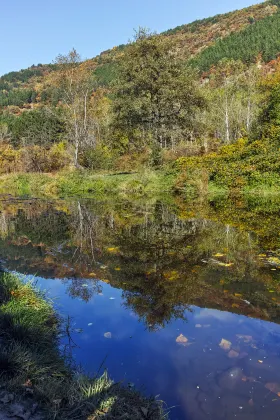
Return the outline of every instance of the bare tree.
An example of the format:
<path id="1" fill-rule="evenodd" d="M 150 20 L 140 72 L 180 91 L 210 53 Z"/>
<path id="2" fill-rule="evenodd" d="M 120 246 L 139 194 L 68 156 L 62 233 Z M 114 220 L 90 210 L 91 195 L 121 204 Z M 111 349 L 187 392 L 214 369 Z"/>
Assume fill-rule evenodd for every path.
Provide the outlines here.
<path id="1" fill-rule="evenodd" d="M 58 65 L 59 70 L 56 74 L 56 81 L 61 93 L 62 100 L 67 110 L 66 114 L 67 116 L 66 121 L 68 128 L 69 137 L 71 142 L 74 146 L 74 166 L 79 167 L 78 158 L 81 147 L 90 145 L 95 147 L 95 136 L 92 127 L 92 121 L 91 117 L 92 105 L 90 100 L 94 86 L 94 80 L 92 70 L 87 62 L 82 62 L 80 56 L 74 48 L 66 55 L 59 55 L 54 62 Z"/>

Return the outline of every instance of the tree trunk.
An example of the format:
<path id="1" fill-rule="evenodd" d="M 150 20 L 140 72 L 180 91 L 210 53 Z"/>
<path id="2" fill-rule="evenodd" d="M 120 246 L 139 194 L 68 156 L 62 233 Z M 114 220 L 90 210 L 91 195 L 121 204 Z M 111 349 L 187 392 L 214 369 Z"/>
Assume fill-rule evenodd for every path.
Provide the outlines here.
<path id="1" fill-rule="evenodd" d="M 229 120 L 228 103 L 228 98 L 226 98 L 226 102 L 225 117 L 226 136 L 226 144 L 229 144 L 230 140 L 230 131 Z"/>
<path id="2" fill-rule="evenodd" d="M 251 101 L 249 98 L 248 102 L 247 111 L 247 121 L 246 123 L 247 133 L 249 133 L 251 126 Z"/>

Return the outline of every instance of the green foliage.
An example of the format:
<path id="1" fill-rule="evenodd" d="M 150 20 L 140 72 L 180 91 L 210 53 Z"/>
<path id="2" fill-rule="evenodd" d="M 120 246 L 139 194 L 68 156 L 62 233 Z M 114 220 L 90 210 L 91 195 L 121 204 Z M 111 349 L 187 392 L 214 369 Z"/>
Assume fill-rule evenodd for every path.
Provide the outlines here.
<path id="1" fill-rule="evenodd" d="M 19 71 L 13 71 L 6 74 L 0 77 L 0 82 L 7 82 L 13 84 L 13 86 L 15 86 L 20 83 L 26 83 L 30 78 L 43 75 L 45 70 L 55 69 L 54 65 L 49 64 L 49 65 L 44 66 L 40 65 L 37 66 L 33 66 L 27 69 L 23 69 Z"/>
<path id="2" fill-rule="evenodd" d="M 252 63 L 256 61 L 256 57 L 261 53 L 263 61 L 267 62 L 274 59 L 278 56 L 280 49 L 279 29 L 280 21 L 280 13 L 276 13 L 275 15 L 267 17 L 247 27 L 240 32 L 232 34 L 222 39 L 217 40 L 213 46 L 211 46 L 204 50 L 198 56 L 191 60 L 191 64 L 203 71 L 209 70 L 211 66 L 215 65 L 224 58 L 237 60 L 241 60 L 245 63 Z"/>
<path id="3" fill-rule="evenodd" d="M 19 89 L 15 89 L 6 91 L 0 91 L 0 106 L 4 107 L 12 105 L 17 106 L 21 106 L 35 102 L 36 94 L 35 90 L 29 89 L 17 88 Z"/>
<path id="4" fill-rule="evenodd" d="M 94 197 L 98 196 L 103 198 L 110 194 L 114 195 L 119 194 L 124 195 L 132 193 L 139 196 L 158 196 L 171 191 L 175 176 L 173 173 L 145 171 L 141 173 L 129 174 L 109 174 L 105 175 L 89 173 L 85 171 L 79 172 L 70 172 L 68 171 L 50 175 L 37 173 L 15 174 L 5 175 L 0 177 L 0 193 L 12 193 L 17 196 L 27 195 L 32 196 L 46 196 L 59 197 L 63 196 Z"/>
<path id="5" fill-rule="evenodd" d="M 97 67 L 95 71 L 94 72 L 95 77 L 96 75 L 96 80 L 98 85 L 103 87 L 107 87 L 111 85 L 111 84 L 118 76 L 118 67 L 116 63 L 114 62 L 108 62 L 110 63 L 105 63 Z"/>
<path id="6" fill-rule="evenodd" d="M 82 151 L 79 162 L 84 168 L 92 170 L 107 170 L 112 169 L 114 160 L 115 160 L 115 156 L 109 148 L 98 144 L 95 148 L 88 148 Z"/>
<path id="7" fill-rule="evenodd" d="M 59 142 L 65 135 L 66 130 L 63 122 L 59 117 L 57 112 L 54 112 L 46 108 L 42 108 L 23 112 L 19 117 L 2 116 L 2 119 L 7 122 L 10 131 L 12 136 L 12 142 L 16 145 L 32 145 L 49 146 L 54 143 Z"/>
<path id="8" fill-rule="evenodd" d="M 280 140 L 280 84 L 275 84 L 270 90 L 268 99 L 266 103 L 263 108 L 262 112 L 259 117 L 256 131 L 253 136 L 261 136 L 267 139 L 272 143 L 274 143 L 277 148 L 279 148 Z"/>
<path id="9" fill-rule="evenodd" d="M 188 24 L 181 25 L 163 32 L 162 34 L 165 35 L 173 35 L 179 32 L 185 33 L 186 32 L 194 32 L 199 31 L 200 27 L 205 25 L 212 24 L 219 22 L 220 18 L 225 18 L 229 16 L 232 12 L 224 14 L 218 14 L 214 16 L 194 21 Z"/>
<path id="10" fill-rule="evenodd" d="M 280 151 L 275 149 L 274 145 L 267 141 L 255 141 L 251 143 L 241 138 L 239 141 L 231 145 L 222 147 L 218 152 L 201 157 L 187 158 L 181 158 L 177 160 L 176 166 L 179 170 L 179 177 L 177 181 L 182 185 L 181 179 L 183 176 L 183 187 L 188 185 L 196 175 L 196 171 L 199 169 L 207 171 L 208 180 L 218 186 L 229 188 L 232 190 L 238 191 L 254 189 L 258 186 L 262 189 L 274 187 L 278 191 L 280 187 Z"/>
<path id="11" fill-rule="evenodd" d="M 194 82 L 194 72 L 184 65 L 183 61 L 178 58 L 173 50 L 173 45 L 165 39 L 153 35 L 141 33 L 135 41 L 127 47 L 120 63 L 119 76 L 115 86 L 113 106 L 114 120 L 113 127 L 114 131 L 126 134 L 131 144 L 146 145 L 154 141 L 163 148 L 174 144 L 191 129 L 195 111 L 204 104 Z"/>

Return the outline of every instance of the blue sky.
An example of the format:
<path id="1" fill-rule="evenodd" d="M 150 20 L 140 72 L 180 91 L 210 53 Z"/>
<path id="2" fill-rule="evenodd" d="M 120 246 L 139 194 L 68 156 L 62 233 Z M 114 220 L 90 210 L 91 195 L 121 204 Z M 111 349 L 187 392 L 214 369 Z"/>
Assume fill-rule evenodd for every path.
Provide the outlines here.
<path id="1" fill-rule="evenodd" d="M 59 53 L 67 53 L 71 48 L 76 48 L 83 58 L 90 58 L 109 48 L 126 42 L 133 35 L 133 28 L 144 26 L 158 32 L 198 19 L 245 7 L 258 2 L 253 0 L 137 0 L 0 0 L 1 23 L 0 28 L 0 50 L 1 54 L 0 69 L 0 75 L 15 70 L 26 68 L 32 64 L 52 62 Z"/>

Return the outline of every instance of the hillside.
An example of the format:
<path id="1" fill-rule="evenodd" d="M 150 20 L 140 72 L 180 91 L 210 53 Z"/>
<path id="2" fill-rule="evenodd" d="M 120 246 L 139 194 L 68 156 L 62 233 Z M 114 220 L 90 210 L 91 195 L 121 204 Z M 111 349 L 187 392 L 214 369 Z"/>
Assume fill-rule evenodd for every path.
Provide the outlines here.
<path id="1" fill-rule="evenodd" d="M 58 171 L 83 170 L 124 173 L 156 168 L 180 173 L 173 187 L 176 192 L 200 193 L 213 186 L 224 189 L 246 190 L 276 190 L 280 188 L 279 155 L 280 124 L 279 120 L 280 98 L 280 42 L 279 37 L 280 15 L 280 0 L 270 0 L 244 9 L 183 25 L 157 35 L 141 28 L 136 32 L 134 41 L 111 49 L 85 62 L 74 49 L 65 55 L 60 55 L 54 64 L 32 66 L 28 69 L 9 73 L 0 78 L 0 174 L 30 172 L 54 173 Z M 104 179 L 78 178 L 62 177 L 63 188 L 70 191 L 104 191 Z M 145 193 L 148 186 L 162 183 L 162 175 L 153 179 L 135 177 L 131 184 L 121 183 L 120 189 Z M 58 185 L 54 179 L 50 189 L 57 190 Z M 24 178 L 24 185 L 28 190 L 28 181 Z M 112 188 L 118 189 L 118 181 Z"/>
<path id="2" fill-rule="evenodd" d="M 187 60 L 191 58 L 193 64 L 202 70 L 208 70 L 212 64 L 216 64 L 221 58 L 225 57 L 252 62 L 260 52 L 266 62 L 275 59 L 280 48 L 278 36 L 278 26 L 280 22 L 279 5 L 279 0 L 272 0 L 243 9 L 197 21 L 176 27 L 158 35 L 158 36 L 173 42 L 179 55 Z M 7 106 L 16 106 L 22 108 L 30 108 L 34 103 L 50 101 L 55 105 L 59 99 L 59 95 L 55 95 L 46 80 L 48 75 L 55 70 L 57 66 L 49 64 L 45 65 L 39 64 L 18 72 L 11 72 L 0 77 L 0 109 Z M 101 86 L 108 86 L 116 74 L 116 63 L 123 53 L 126 46 L 122 45 L 103 52 L 98 56 L 90 60 L 89 63 L 96 75 L 97 83 Z"/>

